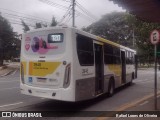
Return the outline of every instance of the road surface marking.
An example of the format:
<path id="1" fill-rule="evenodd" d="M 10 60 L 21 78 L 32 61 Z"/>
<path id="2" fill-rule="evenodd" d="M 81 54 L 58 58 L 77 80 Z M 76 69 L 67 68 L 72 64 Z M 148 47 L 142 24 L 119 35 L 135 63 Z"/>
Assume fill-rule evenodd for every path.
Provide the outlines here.
<path id="1" fill-rule="evenodd" d="M 11 75 L 14 75 L 18 70 L 18 69 L 14 71 Z"/>
<path id="2" fill-rule="evenodd" d="M 3 107 L 13 106 L 18 104 L 22 104 L 24 102 L 17 102 L 19 103 L 8 104 L 0 106 L 0 108 Z"/>
<path id="3" fill-rule="evenodd" d="M 0 83 L 3 82 L 1 83 L 6 82 L 18 82 L 20 80 L 16 80 L 12 81 L 0 81 Z"/>
<path id="4" fill-rule="evenodd" d="M 124 111 L 129 108 L 133 107 L 146 100 L 154 96 L 154 94 L 149 94 L 151 95 L 147 95 L 141 98 L 129 103 L 127 103 L 121 106 L 114 110 L 112 111 L 115 111 L 107 116 L 110 116 L 114 114 L 116 113 L 114 112 L 123 111 Z M 105 117 L 104 118 L 105 114 L 103 114 L 99 116 L 94 120 L 107 120 L 111 118 L 112 117 Z M 160 94 L 160 91 L 158 91 L 157 94 Z"/>
<path id="5" fill-rule="evenodd" d="M 146 104 L 150 101 L 146 101 L 142 103 L 139 105 L 141 106 Z"/>
<path id="6" fill-rule="evenodd" d="M 9 90 L 16 89 L 20 89 L 20 87 L 11 87 L 13 88 L 8 88 L 0 89 L 0 91 Z"/>
<path id="7" fill-rule="evenodd" d="M 148 82 L 153 82 L 153 80 L 146 79 L 144 80 L 139 80 L 135 81 L 135 83 L 139 83 Z"/>
<path id="8" fill-rule="evenodd" d="M 43 99 L 47 99 L 45 98 L 40 98 Z"/>

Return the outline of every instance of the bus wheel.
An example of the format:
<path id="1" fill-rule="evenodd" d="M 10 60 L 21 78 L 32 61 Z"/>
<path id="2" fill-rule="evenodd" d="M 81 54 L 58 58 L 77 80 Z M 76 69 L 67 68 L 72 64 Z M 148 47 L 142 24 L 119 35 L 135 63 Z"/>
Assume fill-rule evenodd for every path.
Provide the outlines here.
<path id="1" fill-rule="evenodd" d="M 108 94 L 110 97 L 113 96 L 115 87 L 114 83 L 114 79 L 112 77 L 109 82 L 108 90 Z"/>

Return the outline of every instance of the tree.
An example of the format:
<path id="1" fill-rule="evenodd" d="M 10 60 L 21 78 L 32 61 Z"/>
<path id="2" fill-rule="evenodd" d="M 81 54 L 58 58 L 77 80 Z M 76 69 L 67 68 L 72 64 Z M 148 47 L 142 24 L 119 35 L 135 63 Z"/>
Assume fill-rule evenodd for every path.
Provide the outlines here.
<path id="1" fill-rule="evenodd" d="M 38 22 L 35 24 L 35 29 L 42 28 L 43 27 L 47 27 L 48 25 L 46 23 L 42 23 Z M 58 24 L 54 16 L 53 15 L 52 20 L 50 26 L 53 27 L 51 26 L 56 26 Z"/>
<path id="2" fill-rule="evenodd" d="M 29 26 L 22 20 L 21 20 L 23 28 L 23 31 L 26 32 L 30 30 Z"/>
<path id="3" fill-rule="evenodd" d="M 43 27 L 47 27 L 48 25 L 45 23 L 42 24 Z"/>
<path id="4" fill-rule="evenodd" d="M 58 23 L 53 15 L 52 19 L 50 27 L 51 26 L 56 26 Z"/>
<path id="5" fill-rule="evenodd" d="M 91 33 L 102 37 L 110 40 L 116 42 L 125 46 L 133 47 L 132 40 L 133 39 L 132 36 L 132 29 L 128 24 L 126 20 L 126 14 L 128 13 L 120 12 L 112 12 L 112 13 L 104 15 L 100 20 L 95 23 L 92 24 L 86 28 L 83 28 L 83 30 L 91 32 Z"/>
<path id="6" fill-rule="evenodd" d="M 40 23 L 36 23 L 35 29 L 42 28 L 42 24 Z"/>
<path id="7" fill-rule="evenodd" d="M 7 51 L 11 50 L 11 48 L 13 45 L 15 41 L 14 42 L 15 37 L 15 33 L 13 31 L 13 27 L 12 29 L 10 22 L 9 24 L 8 20 L 1 16 L 1 13 L 0 16 L 0 54 L 1 52 L 0 57 L 0 65 L 3 65 L 3 60 L 6 58 L 7 54 L 6 55 Z"/>
<path id="8" fill-rule="evenodd" d="M 104 15 L 100 20 L 83 29 L 83 30 L 91 33 L 102 37 L 118 43 L 128 47 L 136 49 L 142 63 L 147 62 L 149 63 L 153 58 L 153 45 L 150 44 L 149 38 L 150 32 L 154 29 L 160 29 L 160 24 L 156 23 L 148 23 L 144 21 L 137 19 L 135 16 L 125 12 L 112 12 L 112 13 Z M 133 35 L 134 33 L 134 37 Z"/>

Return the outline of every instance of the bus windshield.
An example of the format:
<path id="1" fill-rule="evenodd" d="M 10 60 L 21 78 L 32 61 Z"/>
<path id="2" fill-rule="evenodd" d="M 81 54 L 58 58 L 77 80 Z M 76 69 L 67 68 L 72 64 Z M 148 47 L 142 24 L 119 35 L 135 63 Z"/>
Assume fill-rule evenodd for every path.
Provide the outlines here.
<path id="1" fill-rule="evenodd" d="M 40 32 L 26 33 L 24 37 L 24 43 L 23 47 L 24 49 L 24 53 L 28 55 L 54 55 L 63 53 L 65 50 L 65 45 L 64 34 L 62 33 L 54 33 L 48 32 L 48 33 L 41 31 Z"/>

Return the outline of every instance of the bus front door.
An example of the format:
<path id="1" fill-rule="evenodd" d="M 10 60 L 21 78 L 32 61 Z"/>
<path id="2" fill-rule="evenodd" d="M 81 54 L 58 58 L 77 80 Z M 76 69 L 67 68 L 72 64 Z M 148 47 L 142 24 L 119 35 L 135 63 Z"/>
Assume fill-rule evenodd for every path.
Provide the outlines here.
<path id="1" fill-rule="evenodd" d="M 101 94 L 103 91 L 104 77 L 104 73 L 103 58 L 103 50 L 102 45 L 96 44 L 95 42 L 94 46 L 95 52 L 95 95 Z"/>
<path id="2" fill-rule="evenodd" d="M 122 85 L 124 83 L 126 83 L 126 62 L 125 51 L 121 51 L 121 55 L 122 69 L 122 79 L 121 77 L 122 81 Z"/>

